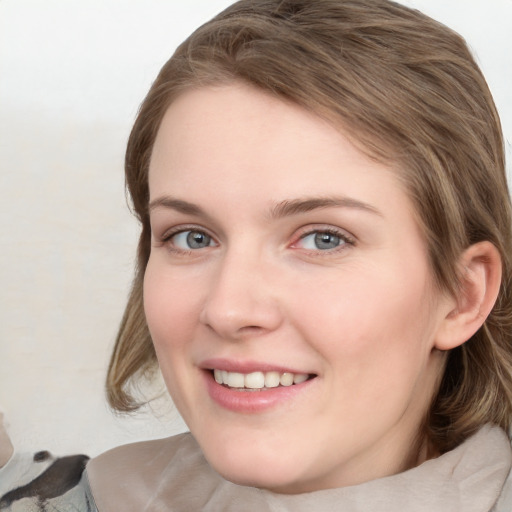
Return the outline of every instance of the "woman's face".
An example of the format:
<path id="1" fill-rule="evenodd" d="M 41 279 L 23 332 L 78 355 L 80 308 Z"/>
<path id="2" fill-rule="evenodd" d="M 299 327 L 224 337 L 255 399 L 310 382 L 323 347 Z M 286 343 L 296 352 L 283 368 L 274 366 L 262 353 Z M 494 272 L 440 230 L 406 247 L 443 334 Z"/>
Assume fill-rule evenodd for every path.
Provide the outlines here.
<path id="1" fill-rule="evenodd" d="M 163 375 L 173 399 L 212 466 L 230 481 L 290 493 L 355 484 L 401 471 L 418 462 L 418 436 L 442 367 L 442 354 L 436 350 L 436 337 L 448 312 L 448 300 L 434 290 L 423 238 L 413 215 L 412 206 L 393 170 L 372 160 L 356 149 L 340 131 L 299 107 L 284 102 L 247 86 L 236 84 L 188 91 L 174 102 L 165 115 L 154 146 L 149 175 L 152 246 L 144 284 L 145 312 Z"/>

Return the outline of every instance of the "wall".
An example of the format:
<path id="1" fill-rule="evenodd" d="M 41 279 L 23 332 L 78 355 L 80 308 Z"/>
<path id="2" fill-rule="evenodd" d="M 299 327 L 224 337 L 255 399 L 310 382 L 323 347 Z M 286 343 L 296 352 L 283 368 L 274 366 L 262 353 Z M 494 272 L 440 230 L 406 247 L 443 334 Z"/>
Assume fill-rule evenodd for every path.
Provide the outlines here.
<path id="1" fill-rule="evenodd" d="M 122 169 L 124 145 L 139 104 L 161 65 L 191 30 L 231 2 L 218 0 L 144 0 L 0 0 L 0 409 L 5 410 L 14 443 L 22 450 L 49 449 L 59 453 L 82 451 L 93 455 L 115 445 L 137 439 L 164 436 L 186 428 L 173 408 L 164 398 L 131 419 L 115 417 L 107 409 L 103 395 L 103 383 L 107 362 L 130 283 L 138 227 L 126 208 Z M 404 3 L 416 6 L 462 33 L 468 40 L 484 70 L 501 113 L 509 151 L 512 141 L 512 98 L 507 89 L 512 82 L 512 34 L 508 25 L 512 17 L 512 0 L 474 1 L 413 0 Z"/>

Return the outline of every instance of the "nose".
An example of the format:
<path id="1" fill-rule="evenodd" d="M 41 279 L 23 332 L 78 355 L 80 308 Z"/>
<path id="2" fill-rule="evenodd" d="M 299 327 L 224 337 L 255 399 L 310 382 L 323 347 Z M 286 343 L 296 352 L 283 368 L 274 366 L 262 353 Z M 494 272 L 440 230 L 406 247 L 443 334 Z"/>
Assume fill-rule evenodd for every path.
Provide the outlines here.
<path id="1" fill-rule="evenodd" d="M 210 288 L 206 296 L 200 316 L 200 321 L 214 331 L 223 339 L 235 341 L 249 337 L 262 335 L 277 329 L 282 323 L 282 313 L 278 299 L 279 281 L 276 268 L 272 264 L 264 262 L 261 258 L 250 256 L 242 251 L 237 253 L 226 254 L 218 264 L 217 270 L 210 283 Z"/>

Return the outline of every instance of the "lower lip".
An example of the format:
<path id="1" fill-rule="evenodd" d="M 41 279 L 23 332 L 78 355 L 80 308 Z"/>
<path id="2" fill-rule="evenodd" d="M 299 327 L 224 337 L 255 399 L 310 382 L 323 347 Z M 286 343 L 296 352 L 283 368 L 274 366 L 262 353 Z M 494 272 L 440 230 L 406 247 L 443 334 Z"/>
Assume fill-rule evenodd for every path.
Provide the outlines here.
<path id="1" fill-rule="evenodd" d="M 207 389 L 211 399 L 223 408 L 236 412 L 243 413 L 258 413 L 275 407 L 295 399 L 299 395 L 307 392 L 315 379 L 310 379 L 300 384 L 296 384 L 289 386 L 282 386 L 262 390 L 250 391 L 240 391 L 218 384 L 215 380 L 211 371 L 204 371 Z"/>

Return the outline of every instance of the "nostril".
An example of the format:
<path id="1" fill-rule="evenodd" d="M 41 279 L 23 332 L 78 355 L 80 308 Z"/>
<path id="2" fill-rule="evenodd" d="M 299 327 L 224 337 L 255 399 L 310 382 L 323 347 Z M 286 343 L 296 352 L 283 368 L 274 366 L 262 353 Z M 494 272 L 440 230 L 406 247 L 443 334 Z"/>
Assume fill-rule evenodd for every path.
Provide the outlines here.
<path id="1" fill-rule="evenodd" d="M 244 326 L 240 328 L 239 328 L 237 333 L 240 335 L 248 335 L 246 336 L 256 335 L 260 333 L 265 331 L 266 330 L 262 327 L 254 325 L 250 325 L 248 326 Z"/>

